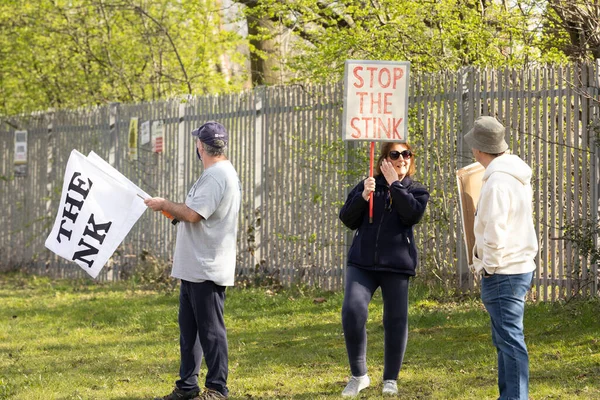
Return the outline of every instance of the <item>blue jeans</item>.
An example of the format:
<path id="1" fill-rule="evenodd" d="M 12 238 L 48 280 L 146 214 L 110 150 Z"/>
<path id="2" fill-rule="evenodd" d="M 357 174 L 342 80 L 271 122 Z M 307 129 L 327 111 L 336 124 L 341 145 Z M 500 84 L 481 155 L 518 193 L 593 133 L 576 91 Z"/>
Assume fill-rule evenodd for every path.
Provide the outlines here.
<path id="1" fill-rule="evenodd" d="M 529 364 L 528 353 L 524 338 L 523 319 L 526 294 L 532 284 L 533 272 L 524 274 L 506 275 L 496 274 L 482 278 L 481 287 L 481 299 L 490 316 L 492 332 L 492 341 L 497 350 L 498 364 L 498 384 L 500 395 L 499 400 L 528 400 Z"/>

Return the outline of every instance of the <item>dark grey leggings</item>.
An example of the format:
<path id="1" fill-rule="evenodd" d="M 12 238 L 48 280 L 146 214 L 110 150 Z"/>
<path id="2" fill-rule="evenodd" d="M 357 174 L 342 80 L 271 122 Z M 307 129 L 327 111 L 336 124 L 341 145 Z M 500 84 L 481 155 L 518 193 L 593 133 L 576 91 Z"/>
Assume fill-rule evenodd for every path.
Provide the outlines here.
<path id="1" fill-rule="evenodd" d="M 344 300 L 342 310 L 342 322 L 345 340 L 352 376 L 362 376 L 367 373 L 366 358 L 367 344 L 366 323 L 368 315 L 368 305 L 377 288 L 381 287 L 384 306 L 383 324 L 384 328 L 384 380 L 397 380 L 402 364 L 407 342 L 408 332 L 408 298 L 409 276 L 402 274 L 390 272 L 379 272 L 348 266 L 346 270 Z"/>

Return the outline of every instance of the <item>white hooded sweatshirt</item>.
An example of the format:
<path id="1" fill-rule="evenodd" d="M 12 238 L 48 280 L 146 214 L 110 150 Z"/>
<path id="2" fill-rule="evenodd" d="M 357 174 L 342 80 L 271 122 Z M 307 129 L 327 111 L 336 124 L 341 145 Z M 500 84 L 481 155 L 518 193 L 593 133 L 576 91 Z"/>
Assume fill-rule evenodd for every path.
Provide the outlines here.
<path id="1" fill-rule="evenodd" d="M 534 260 L 538 250 L 538 242 L 533 223 L 532 208 L 531 168 L 516 155 L 505 154 L 494 159 L 487 167 L 484 173 L 483 182 L 474 222 L 475 245 L 473 251 L 473 267 L 478 274 L 484 269 L 490 274 L 520 274 L 533 271 L 536 267 Z"/>

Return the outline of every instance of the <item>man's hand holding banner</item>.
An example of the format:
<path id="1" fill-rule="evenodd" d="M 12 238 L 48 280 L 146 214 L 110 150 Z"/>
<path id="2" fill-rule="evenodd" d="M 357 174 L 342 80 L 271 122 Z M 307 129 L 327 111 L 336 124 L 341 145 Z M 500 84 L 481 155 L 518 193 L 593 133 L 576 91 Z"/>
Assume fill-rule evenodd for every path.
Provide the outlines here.
<path id="1" fill-rule="evenodd" d="M 53 228 L 45 243 L 46 247 L 61 257 L 75 262 L 95 279 L 105 264 L 146 209 L 143 198 L 151 197 L 93 152 L 87 157 L 73 149 L 67 164 L 59 208 Z"/>

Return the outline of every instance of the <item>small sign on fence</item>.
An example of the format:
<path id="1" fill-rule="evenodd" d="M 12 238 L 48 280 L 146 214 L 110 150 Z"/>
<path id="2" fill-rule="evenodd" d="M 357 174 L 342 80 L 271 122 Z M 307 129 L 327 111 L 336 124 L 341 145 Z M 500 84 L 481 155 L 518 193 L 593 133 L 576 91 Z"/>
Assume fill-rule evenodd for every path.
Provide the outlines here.
<path id="1" fill-rule="evenodd" d="M 163 153 L 164 128 L 164 124 L 163 120 L 156 120 L 152 122 L 151 133 L 151 144 L 153 153 Z"/>
<path id="2" fill-rule="evenodd" d="M 141 123 L 140 136 L 140 145 L 144 145 L 150 142 L 150 121 L 145 121 Z"/>
<path id="3" fill-rule="evenodd" d="M 136 161 L 138 158 L 138 118 L 133 116 L 130 120 L 129 131 L 128 150 L 129 148 L 129 161 Z"/>
<path id="4" fill-rule="evenodd" d="M 14 176 L 26 176 L 27 172 L 27 139 L 28 133 L 25 129 L 21 131 L 15 131 L 15 140 L 14 163 Z"/>

